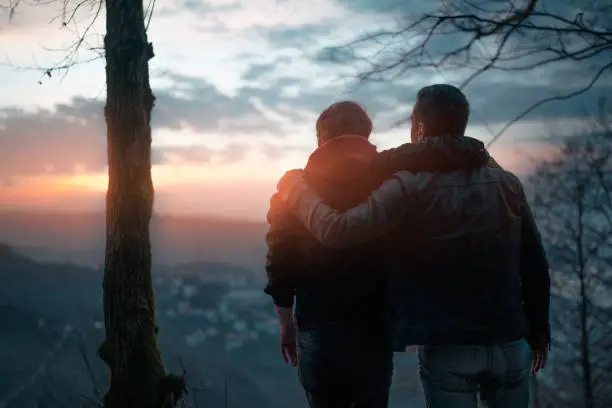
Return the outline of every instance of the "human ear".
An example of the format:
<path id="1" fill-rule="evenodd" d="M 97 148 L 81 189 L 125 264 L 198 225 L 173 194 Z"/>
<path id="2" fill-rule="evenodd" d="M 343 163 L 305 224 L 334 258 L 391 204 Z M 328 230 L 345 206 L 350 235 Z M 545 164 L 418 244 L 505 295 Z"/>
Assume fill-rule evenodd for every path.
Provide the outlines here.
<path id="1" fill-rule="evenodd" d="M 417 140 L 415 141 L 420 141 L 424 138 L 425 134 L 425 128 L 423 122 L 417 122 L 416 125 L 416 130 L 415 135 Z"/>
<path id="2" fill-rule="evenodd" d="M 323 130 L 319 130 L 321 131 L 317 131 L 317 141 L 319 145 L 323 144 L 327 139 L 327 132 Z"/>

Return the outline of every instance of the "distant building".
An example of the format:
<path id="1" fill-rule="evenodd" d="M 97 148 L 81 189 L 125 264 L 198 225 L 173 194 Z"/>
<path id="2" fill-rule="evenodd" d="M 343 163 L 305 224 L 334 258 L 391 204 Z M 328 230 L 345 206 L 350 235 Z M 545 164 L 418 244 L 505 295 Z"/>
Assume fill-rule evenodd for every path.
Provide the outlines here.
<path id="1" fill-rule="evenodd" d="M 182 296 L 187 299 L 189 299 L 193 297 L 198 291 L 197 287 L 194 285 L 190 284 L 186 284 L 182 286 Z"/>
<path id="2" fill-rule="evenodd" d="M 243 305 L 264 304 L 268 302 L 268 299 L 259 288 L 243 288 L 245 289 L 231 290 L 225 297 L 225 301 L 232 303 L 237 303 Z"/>
<path id="3" fill-rule="evenodd" d="M 230 333 L 225 336 L 225 348 L 226 352 L 230 353 L 232 351 L 236 349 L 242 348 L 246 342 L 251 339 L 248 332 L 244 332 L 242 333 Z"/>
<path id="4" fill-rule="evenodd" d="M 191 309 L 188 301 L 178 301 L 177 305 L 177 309 L 179 313 L 183 315 L 189 313 Z"/>
<path id="5" fill-rule="evenodd" d="M 201 329 L 197 329 L 195 332 L 190 335 L 187 335 L 185 339 L 187 344 L 190 346 L 196 346 L 206 341 L 207 337 L 206 333 Z"/>

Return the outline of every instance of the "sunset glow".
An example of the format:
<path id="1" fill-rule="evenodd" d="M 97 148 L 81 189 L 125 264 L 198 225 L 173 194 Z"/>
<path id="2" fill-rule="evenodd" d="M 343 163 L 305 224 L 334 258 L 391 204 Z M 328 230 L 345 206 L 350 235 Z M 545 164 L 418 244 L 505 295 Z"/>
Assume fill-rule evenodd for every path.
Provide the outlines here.
<path id="1" fill-rule="evenodd" d="M 324 48 L 355 36 L 355 27 L 376 28 L 392 25 L 396 18 L 384 10 L 350 7 L 331 0 L 318 0 L 306 3 L 265 0 L 250 3 L 213 0 L 205 8 L 172 0 L 158 7 L 148 33 L 157 54 L 150 62 L 151 82 L 157 99 L 152 118 L 153 137 L 152 172 L 157 197 L 155 205 L 167 212 L 211 213 L 262 219 L 279 177 L 288 169 L 302 167 L 315 146 L 314 123 L 319 112 L 338 99 L 354 99 L 362 103 L 374 117 L 375 129 L 372 140 L 382 150 L 409 141 L 408 127 L 391 129 L 390 124 L 409 115 L 416 90 L 433 82 L 460 83 L 463 73 L 452 71 L 426 70 L 397 84 L 369 84 L 348 93 L 347 79 L 354 77 L 355 67 L 323 63 L 311 58 Z M 33 69 L 17 69 L 4 65 L 0 67 L 0 210 L 57 208 L 67 210 L 102 209 L 107 186 L 106 135 L 103 110 L 105 92 L 103 60 L 73 66 L 64 78 L 61 72 L 45 78 L 36 67 L 53 64 L 65 56 L 60 50 L 74 41 L 75 33 L 50 22 L 58 13 L 57 7 L 28 7 L 26 3 L 8 24 L 8 18 L 0 19 L 0 48 L 14 66 Z M 533 82 L 501 75 L 466 89 L 473 109 L 468 134 L 486 141 L 532 99 L 541 97 L 542 85 L 552 89 L 546 78 Z M 551 154 L 550 145 L 533 140 L 543 136 L 572 134 L 580 118 L 566 118 L 554 111 L 520 122 L 511 128 L 490 152 L 502 166 L 526 174 L 538 160 Z M 102 40 L 104 16 L 95 23 L 92 45 Z M 83 60 L 94 56 L 83 51 Z M 84 11 L 81 22 L 91 17 Z"/>

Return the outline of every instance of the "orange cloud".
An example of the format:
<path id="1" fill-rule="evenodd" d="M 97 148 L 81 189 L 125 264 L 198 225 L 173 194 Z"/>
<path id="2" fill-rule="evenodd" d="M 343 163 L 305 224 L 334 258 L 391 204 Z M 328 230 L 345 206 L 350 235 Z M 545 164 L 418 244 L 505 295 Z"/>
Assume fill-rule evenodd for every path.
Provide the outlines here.
<path id="1" fill-rule="evenodd" d="M 182 164 L 153 166 L 152 173 L 156 194 L 155 205 L 156 211 L 167 213 L 188 213 L 211 214 L 235 217 L 237 216 L 261 220 L 267 209 L 268 199 L 275 189 L 277 180 L 286 169 L 300 167 L 305 159 L 298 154 L 294 157 L 287 156 L 282 160 L 271 161 L 265 153 L 248 156 L 244 161 Z M 16 210 L 23 209 L 32 210 L 87 211 L 103 209 L 105 193 L 108 186 L 108 177 L 106 172 L 89 172 L 79 171 L 72 174 L 40 174 L 16 177 L 0 185 L 0 210 Z"/>
<path id="2" fill-rule="evenodd" d="M 186 214 L 208 214 L 261 220 L 267 211 L 269 197 L 275 190 L 277 179 L 286 169 L 300 167 L 304 158 L 296 156 L 292 161 L 272 162 L 264 156 L 229 164 L 189 165 L 162 165 L 153 167 L 153 176 L 156 193 L 155 211 L 163 213 Z M 78 172 L 70 175 L 35 175 L 14 179 L 11 184 L 0 185 L 0 210 L 39 210 L 80 211 L 103 210 L 104 198 L 108 183 L 107 173 L 103 172 Z M 550 144 L 538 141 L 518 144 L 498 144 L 490 152 L 503 167 L 515 172 L 525 174 L 539 161 L 554 154 L 556 149 Z"/>
<path id="3" fill-rule="evenodd" d="M 159 169 L 154 176 L 156 194 L 154 211 L 162 213 L 185 214 L 206 214 L 262 220 L 267 208 L 270 195 L 275 191 L 276 179 L 246 179 L 220 180 L 212 178 L 207 179 L 203 178 L 198 181 L 175 179 L 171 169 Z M 0 211 L 12 210 L 78 212 L 101 211 L 104 207 L 104 201 L 107 184 L 106 174 L 83 174 L 69 177 L 55 177 L 51 176 L 20 178 L 16 184 L 0 186 Z"/>
<path id="4" fill-rule="evenodd" d="M 543 161 L 550 159 L 559 153 L 559 147 L 555 144 L 544 141 L 530 141 L 528 142 L 502 143 L 492 146 L 489 152 L 503 168 L 518 174 L 528 174 L 533 171 L 534 167 Z"/>
<path id="5" fill-rule="evenodd" d="M 0 108 L 0 140 L 2 144 L 0 151 L 0 181 L 23 176 L 44 175 L 65 176 L 80 173 L 94 173 L 104 171 L 107 162 L 106 133 L 103 115 L 103 102 L 76 97 L 68 103 L 57 103 L 53 109 L 38 109 L 31 111 L 15 108 Z M 175 145 L 154 146 L 152 153 L 152 164 L 171 163 L 181 165 L 223 164 L 243 161 L 254 151 L 264 152 L 272 158 L 279 158 L 281 152 L 272 150 L 270 143 L 263 140 L 248 142 L 250 135 L 262 129 L 263 122 L 250 122 L 246 120 L 255 110 L 250 104 L 237 103 L 236 110 L 222 102 L 218 112 L 209 111 L 206 116 L 200 112 L 201 104 L 172 96 L 167 92 L 160 90 L 156 92 L 161 102 L 156 107 L 154 121 L 155 128 L 154 141 L 159 130 L 165 130 L 170 133 Z M 187 125 L 194 128 L 193 132 L 200 140 L 204 134 L 214 135 L 219 146 L 214 148 L 198 144 L 187 144 L 185 138 L 174 133 Z M 231 138 L 232 129 L 243 136 L 243 141 L 222 142 Z M 288 146 L 283 149 L 283 155 L 296 150 L 300 146 Z M 235 123 L 220 123 L 226 117 L 234 115 Z"/>
<path id="6" fill-rule="evenodd" d="M 65 211 L 78 211 L 103 208 L 99 199 L 100 193 L 95 191 L 79 188 L 75 188 L 65 183 L 59 178 L 51 176 L 23 177 L 13 180 L 10 184 L 0 185 L 0 209 L 5 210 L 46 210 L 53 209 Z"/>

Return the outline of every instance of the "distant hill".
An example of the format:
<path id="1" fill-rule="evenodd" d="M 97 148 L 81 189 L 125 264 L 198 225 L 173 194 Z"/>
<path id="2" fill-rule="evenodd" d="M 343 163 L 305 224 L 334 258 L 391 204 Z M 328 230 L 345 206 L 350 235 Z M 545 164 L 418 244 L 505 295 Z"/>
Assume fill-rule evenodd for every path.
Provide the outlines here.
<path id="1" fill-rule="evenodd" d="M 201 406 L 223 406 L 224 382 L 229 381 L 232 407 L 260 406 L 271 408 L 297 407 L 304 408 L 305 404 L 294 369 L 282 363 L 278 350 L 277 324 L 269 301 L 247 268 L 219 263 L 198 262 L 175 267 L 158 268 L 155 283 L 159 328 L 159 339 L 168 366 L 177 373 L 182 369 L 177 363 L 179 357 L 184 362 L 190 385 L 202 389 L 197 395 Z M 95 354 L 103 335 L 101 295 L 102 272 L 98 270 L 74 265 L 31 260 L 5 244 L 0 244 L 0 408 L 61 408 L 83 406 L 82 396 L 93 396 L 92 385 L 80 352 L 82 346 L 92 365 L 97 387 L 105 391 L 107 378 L 105 367 Z"/>
<path id="2" fill-rule="evenodd" d="M 43 263 L 31 260 L 17 253 L 7 245 L 0 243 L 0 305 L 8 305 L 37 314 L 43 314 L 47 318 L 73 324 L 77 323 L 90 322 L 94 319 L 101 320 L 101 291 L 102 275 L 94 270 L 68 264 Z"/>
<path id="3" fill-rule="evenodd" d="M 265 223 L 208 217 L 184 217 L 155 215 L 151 222 L 151 227 L 154 263 L 169 265 L 204 261 L 228 263 L 245 267 L 258 274 L 262 273 L 265 251 L 264 237 L 266 230 Z M 104 261 L 105 220 L 103 214 L 57 214 L 8 212 L 0 214 L 0 242 L 6 242 L 17 248 L 20 252 L 39 260 L 49 260 L 95 267 Z"/>

